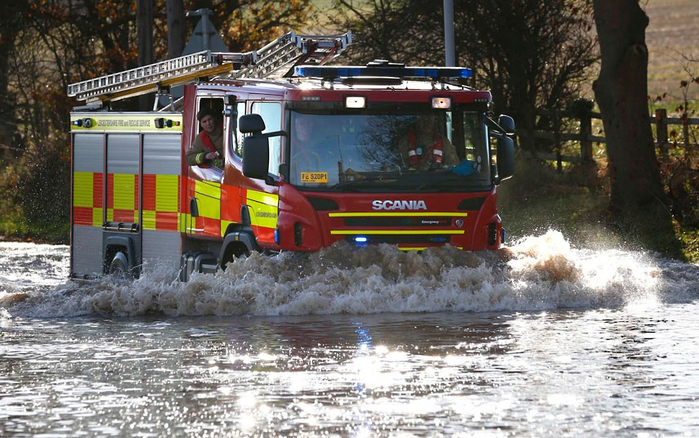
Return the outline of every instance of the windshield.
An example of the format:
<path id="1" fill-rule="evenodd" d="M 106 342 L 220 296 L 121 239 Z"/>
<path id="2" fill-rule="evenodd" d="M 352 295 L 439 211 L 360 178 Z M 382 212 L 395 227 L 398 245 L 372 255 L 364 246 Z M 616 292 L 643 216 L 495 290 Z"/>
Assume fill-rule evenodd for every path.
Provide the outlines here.
<path id="1" fill-rule="evenodd" d="M 310 190 L 333 191 L 435 191 L 439 192 L 481 190 L 491 182 L 487 133 L 482 114 L 476 111 L 423 112 L 369 113 L 336 113 L 332 114 L 292 111 L 290 116 L 289 167 L 291 185 Z"/>

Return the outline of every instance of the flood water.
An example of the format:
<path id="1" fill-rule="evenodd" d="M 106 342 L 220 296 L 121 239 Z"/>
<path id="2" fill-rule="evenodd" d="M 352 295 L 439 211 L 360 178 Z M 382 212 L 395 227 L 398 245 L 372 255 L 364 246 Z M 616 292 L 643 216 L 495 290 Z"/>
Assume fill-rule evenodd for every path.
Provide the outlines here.
<path id="1" fill-rule="evenodd" d="M 252 256 L 215 275 L 199 275 L 184 285 L 156 266 L 147 267 L 148 274 L 132 283 L 108 279 L 86 283 L 68 281 L 68 247 L 0 242 L 0 436 L 74 437 L 295 436 L 303 437 L 578 436 L 609 437 L 699 436 L 699 266 L 666 260 L 645 253 L 615 249 L 573 249 L 560 233 L 552 231 L 514 243 L 506 254 L 470 254 L 446 247 L 420 254 L 400 252 L 390 247 L 350 248 L 341 246 L 306 255 Z"/>

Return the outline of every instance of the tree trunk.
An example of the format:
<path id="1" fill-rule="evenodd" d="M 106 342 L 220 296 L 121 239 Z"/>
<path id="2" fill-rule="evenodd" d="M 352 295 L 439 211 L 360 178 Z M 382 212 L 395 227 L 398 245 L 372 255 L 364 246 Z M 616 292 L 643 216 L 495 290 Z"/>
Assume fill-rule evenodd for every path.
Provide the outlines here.
<path id="1" fill-rule="evenodd" d="M 138 63 L 140 67 L 154 62 L 154 48 L 153 29 L 154 15 L 153 4 L 154 0 L 137 0 L 137 34 L 138 56 Z M 150 99 L 150 95 L 145 95 L 139 98 L 139 109 L 144 110 L 148 109 Z"/>
<path id="2" fill-rule="evenodd" d="M 601 111 L 605 132 L 608 158 L 610 163 L 611 191 L 610 205 L 613 211 L 622 215 L 622 219 L 638 218 L 640 214 L 662 222 L 664 226 L 671 225 L 671 218 L 666 207 L 666 201 L 656 156 L 647 104 L 647 82 L 648 52 L 645 42 L 645 29 L 649 21 L 637 0 L 593 0 L 595 19 L 601 54 L 601 68 L 598 79 L 593 84 L 594 93 Z"/>
<path id="3" fill-rule="evenodd" d="M 0 165 L 4 160 L 8 160 L 17 155 L 18 140 L 19 136 L 16 117 L 17 100 L 10 86 L 10 77 L 12 73 L 11 62 L 14 52 L 15 39 L 19 31 L 25 27 L 27 12 L 30 6 L 21 2 L 13 4 L 9 4 L 0 6 Z"/>
<path id="4" fill-rule="evenodd" d="M 16 145 L 12 144 L 16 131 L 14 122 L 15 120 L 14 111 L 16 102 L 10 97 L 9 86 L 9 62 L 15 35 L 14 32 L 9 32 L 1 31 L 0 36 L 0 65 L 0 160 L 7 160 L 11 157 L 10 148 Z"/>
<path id="5" fill-rule="evenodd" d="M 185 46 L 185 17 L 184 4 L 183 0 L 167 0 L 167 24 L 168 46 L 168 52 L 169 58 L 173 58 L 181 56 Z"/>

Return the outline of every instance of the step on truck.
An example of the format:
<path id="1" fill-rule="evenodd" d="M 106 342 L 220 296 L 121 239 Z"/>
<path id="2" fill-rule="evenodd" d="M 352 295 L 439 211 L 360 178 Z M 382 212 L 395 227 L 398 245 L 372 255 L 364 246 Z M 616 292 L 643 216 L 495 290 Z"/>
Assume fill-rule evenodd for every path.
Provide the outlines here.
<path id="1" fill-rule="evenodd" d="M 84 104 L 74 108 L 70 115 L 72 163 L 70 277 L 82 280 L 117 273 L 135 277 L 153 267 L 171 269 L 185 281 L 195 272 L 213 272 L 252 252 L 315 251 L 342 241 L 354 246 L 392 244 L 403 250 L 423 250 L 448 244 L 464 250 L 497 250 L 506 238 L 496 207 L 496 186 L 514 174 L 513 119 L 502 114 L 496 121 L 490 115 L 491 94 L 468 86 L 472 70 L 456 67 L 411 67 L 379 60 L 364 66 L 329 65 L 351 42 L 351 33 L 339 35 L 301 35 L 290 32 L 258 50 L 244 53 L 200 52 L 69 85 L 68 94 Z M 214 113 L 223 133 L 223 157 L 212 162 L 189 166 L 184 158 L 200 129 L 196 115 L 204 108 Z M 117 111 L 117 101 L 156 92 L 151 111 Z M 175 89 L 184 89 L 177 98 Z"/>

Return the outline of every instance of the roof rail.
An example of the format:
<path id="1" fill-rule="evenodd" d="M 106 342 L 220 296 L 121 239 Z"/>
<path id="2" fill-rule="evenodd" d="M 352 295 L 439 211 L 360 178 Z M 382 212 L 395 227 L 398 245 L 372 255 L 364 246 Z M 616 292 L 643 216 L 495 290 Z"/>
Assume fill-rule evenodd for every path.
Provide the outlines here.
<path id="1" fill-rule="evenodd" d="M 293 74 L 294 67 L 301 64 L 322 65 L 338 56 L 352 41 L 351 31 L 340 35 L 298 35 L 292 30 L 256 51 L 240 53 L 203 51 L 72 84 L 68 85 L 68 96 L 83 101 L 98 101 L 109 102 L 167 89 L 170 87 L 190 83 L 203 78 L 222 77 L 243 78 L 288 77 Z"/>

